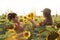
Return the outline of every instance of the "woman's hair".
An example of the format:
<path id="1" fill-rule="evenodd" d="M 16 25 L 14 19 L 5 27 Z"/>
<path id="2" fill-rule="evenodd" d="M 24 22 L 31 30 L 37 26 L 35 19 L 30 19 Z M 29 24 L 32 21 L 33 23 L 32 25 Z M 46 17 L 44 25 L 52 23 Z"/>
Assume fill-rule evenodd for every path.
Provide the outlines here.
<path id="1" fill-rule="evenodd" d="M 8 17 L 9 22 L 10 21 L 14 18 L 16 18 L 14 17 L 18 14 L 14 13 L 9 13 L 7 19 Z"/>
<path id="2" fill-rule="evenodd" d="M 50 19 L 52 18 L 50 13 L 46 12 L 44 13 L 43 13 L 45 18 Z"/>
<path id="3" fill-rule="evenodd" d="M 48 24 L 52 24 L 52 22 L 51 11 L 49 8 L 45 8 L 43 12 L 44 17 L 48 20 Z"/>
<path id="4" fill-rule="evenodd" d="M 47 18 L 51 18 L 51 10 L 49 8 L 45 8 L 43 12 L 44 17 Z"/>

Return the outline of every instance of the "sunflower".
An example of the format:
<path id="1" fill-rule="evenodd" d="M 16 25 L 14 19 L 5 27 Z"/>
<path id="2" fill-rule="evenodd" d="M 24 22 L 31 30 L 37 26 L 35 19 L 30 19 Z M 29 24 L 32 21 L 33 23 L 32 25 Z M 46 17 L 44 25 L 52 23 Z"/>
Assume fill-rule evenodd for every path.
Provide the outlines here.
<path id="1" fill-rule="evenodd" d="M 23 19 L 20 19 L 20 22 L 23 22 Z"/>
<path id="2" fill-rule="evenodd" d="M 15 33 L 15 31 L 16 30 L 12 29 L 7 30 L 12 33 Z"/>
<path id="3" fill-rule="evenodd" d="M 8 37 L 4 40 L 16 40 L 16 36 L 9 36 L 11 37 Z"/>
<path id="4" fill-rule="evenodd" d="M 34 14 L 31 12 L 27 17 L 33 20 L 34 18 Z"/>
<path id="5" fill-rule="evenodd" d="M 7 38 L 4 40 L 16 40 L 17 35 L 15 31 L 14 30 L 10 30 L 6 33 L 9 34 Z"/>
<path id="6" fill-rule="evenodd" d="M 28 16 L 29 17 L 33 17 L 35 15 L 31 12 Z"/>
<path id="7" fill-rule="evenodd" d="M 5 30 L 14 29 L 15 27 L 14 23 L 13 25 L 6 25 L 4 28 Z"/>
<path id="8" fill-rule="evenodd" d="M 26 15 L 25 17 L 24 15 L 24 19 L 27 19 Z"/>
<path id="9" fill-rule="evenodd" d="M 60 35 L 56 32 L 51 32 L 46 38 L 46 40 L 56 40 L 59 36 Z"/>
<path id="10" fill-rule="evenodd" d="M 17 35 L 15 34 L 13 34 L 12 38 L 15 39 L 16 39 Z"/>
<path id="11" fill-rule="evenodd" d="M 24 34 L 23 35 L 25 39 L 26 39 L 30 38 L 31 34 L 30 35 L 30 31 L 26 31 L 22 33 Z"/>
<path id="12" fill-rule="evenodd" d="M 26 25 L 27 21 L 27 16 L 24 16 L 23 20 L 23 24 L 24 22 Z"/>
<path id="13" fill-rule="evenodd" d="M 56 26 L 58 30 L 60 27 L 60 23 L 57 23 Z"/>
<path id="14" fill-rule="evenodd" d="M 24 24 L 28 24 L 28 21 L 26 20 L 23 21 Z"/>
<path id="15" fill-rule="evenodd" d="M 60 34 L 60 28 L 58 31 L 58 34 Z"/>

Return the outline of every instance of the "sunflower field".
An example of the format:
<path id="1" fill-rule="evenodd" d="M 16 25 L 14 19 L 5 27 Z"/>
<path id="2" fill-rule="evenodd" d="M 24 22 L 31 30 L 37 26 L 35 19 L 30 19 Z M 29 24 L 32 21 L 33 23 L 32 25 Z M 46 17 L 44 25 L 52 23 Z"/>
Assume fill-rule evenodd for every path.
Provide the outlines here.
<path id="1" fill-rule="evenodd" d="M 35 21 L 36 22 L 40 24 L 43 20 L 43 16 L 36 16 L 35 14 L 31 13 L 25 16 L 19 16 L 19 19 L 20 23 L 23 23 L 20 25 L 27 24 L 24 28 L 24 30 L 21 34 L 20 32 L 20 36 L 18 38 L 20 40 L 60 40 L 60 15 L 56 16 L 57 15 L 52 16 L 53 20 L 53 25 L 52 26 L 48 25 L 40 27 L 35 28 L 33 27 L 31 22 L 27 20 L 29 19 L 28 18 Z M 15 27 L 13 23 L 9 21 L 8 22 L 7 15 L 5 14 L 3 15 L 1 15 L 0 18 L 0 40 L 17 40 L 17 33 L 16 33 L 14 29 Z M 38 25 L 38 24 L 37 23 L 37 25 Z"/>

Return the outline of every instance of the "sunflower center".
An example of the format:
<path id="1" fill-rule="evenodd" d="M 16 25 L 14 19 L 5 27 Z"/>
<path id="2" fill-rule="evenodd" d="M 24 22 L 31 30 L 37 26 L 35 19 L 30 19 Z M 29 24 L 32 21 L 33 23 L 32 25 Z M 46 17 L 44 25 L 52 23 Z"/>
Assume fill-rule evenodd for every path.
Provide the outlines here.
<path id="1" fill-rule="evenodd" d="M 28 36 L 30 34 L 26 33 L 25 32 L 25 36 Z"/>

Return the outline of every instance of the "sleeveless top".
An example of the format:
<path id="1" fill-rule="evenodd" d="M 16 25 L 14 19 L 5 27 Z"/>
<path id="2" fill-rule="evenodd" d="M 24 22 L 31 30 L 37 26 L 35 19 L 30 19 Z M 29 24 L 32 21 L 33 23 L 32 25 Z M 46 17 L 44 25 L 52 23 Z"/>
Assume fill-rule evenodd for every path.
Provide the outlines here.
<path id="1" fill-rule="evenodd" d="M 17 32 L 15 33 L 19 33 L 23 31 L 24 30 L 23 27 L 21 27 L 19 22 L 15 23 L 15 29 L 13 29 Z"/>

